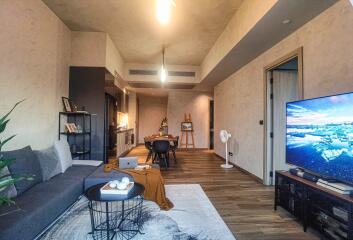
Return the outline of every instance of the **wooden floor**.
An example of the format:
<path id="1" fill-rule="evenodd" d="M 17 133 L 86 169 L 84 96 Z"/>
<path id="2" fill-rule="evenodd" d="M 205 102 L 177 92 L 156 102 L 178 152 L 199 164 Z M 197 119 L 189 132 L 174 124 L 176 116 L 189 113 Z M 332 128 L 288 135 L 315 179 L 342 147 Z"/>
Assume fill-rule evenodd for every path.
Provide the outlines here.
<path id="1" fill-rule="evenodd" d="M 211 151 L 192 151 L 188 152 L 182 151 L 177 153 L 177 164 L 172 163 L 170 169 L 161 171 L 166 181 L 166 184 L 178 184 L 193 183 L 200 184 L 207 195 L 223 219 L 235 236 L 237 240 L 248 240 L 252 239 L 271 240 L 285 240 L 320 239 L 312 232 L 304 233 L 300 224 L 298 223 L 288 214 L 284 210 L 280 209 L 275 212 L 273 209 L 273 188 L 264 186 L 249 175 L 235 168 L 226 170 L 219 167 L 223 161 Z M 138 146 L 129 153 L 129 156 L 139 156 L 139 162 L 144 162 L 147 155 L 147 152 L 143 146 Z"/>

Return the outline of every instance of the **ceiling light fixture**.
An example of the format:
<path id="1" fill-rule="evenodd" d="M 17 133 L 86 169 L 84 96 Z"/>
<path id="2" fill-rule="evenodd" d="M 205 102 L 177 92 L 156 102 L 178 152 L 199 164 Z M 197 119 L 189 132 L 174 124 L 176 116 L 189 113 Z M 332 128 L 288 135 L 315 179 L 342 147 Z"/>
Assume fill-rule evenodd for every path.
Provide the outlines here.
<path id="1" fill-rule="evenodd" d="M 156 0 L 156 12 L 158 21 L 163 25 L 167 25 L 169 22 L 171 14 L 172 6 L 175 6 L 175 4 L 174 0 Z"/>
<path id="2" fill-rule="evenodd" d="M 162 60 L 162 65 L 160 75 L 160 79 L 163 84 L 166 80 L 167 76 L 167 72 L 165 68 L 165 60 L 164 56 L 165 54 L 165 50 L 163 46 L 162 55 L 163 59 Z"/>

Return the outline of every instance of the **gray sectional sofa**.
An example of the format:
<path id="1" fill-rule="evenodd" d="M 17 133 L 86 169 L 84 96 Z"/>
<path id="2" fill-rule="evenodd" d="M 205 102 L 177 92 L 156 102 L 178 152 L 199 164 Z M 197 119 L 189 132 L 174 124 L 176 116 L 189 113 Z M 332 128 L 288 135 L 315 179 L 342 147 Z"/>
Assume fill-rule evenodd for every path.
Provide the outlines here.
<path id="1" fill-rule="evenodd" d="M 24 181 L 18 182 L 6 189 L 0 189 L 0 196 L 9 196 L 15 201 L 16 205 L 4 205 L 0 206 L 0 240 L 28 240 L 36 238 L 74 203 L 83 194 L 84 190 L 93 185 L 113 179 L 118 179 L 129 175 L 117 172 L 105 173 L 102 165 L 98 167 L 103 162 L 97 161 L 90 161 L 72 160 L 70 150 L 66 140 L 55 141 L 54 147 L 39 151 L 34 151 L 29 147 L 9 152 L 4 152 L 0 153 L 7 158 L 14 158 L 17 160 L 0 174 L 11 174 L 11 176 L 33 176 L 33 181 Z"/>

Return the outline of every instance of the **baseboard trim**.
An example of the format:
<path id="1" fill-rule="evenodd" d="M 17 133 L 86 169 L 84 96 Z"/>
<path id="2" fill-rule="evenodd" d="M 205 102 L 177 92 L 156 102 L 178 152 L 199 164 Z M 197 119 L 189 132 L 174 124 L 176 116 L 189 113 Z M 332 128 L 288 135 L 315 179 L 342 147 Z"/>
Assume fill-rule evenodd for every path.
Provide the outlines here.
<path id="1" fill-rule="evenodd" d="M 231 164 L 240 171 L 248 175 L 258 182 L 262 184 L 263 184 L 263 180 L 257 176 L 251 173 L 235 164 L 231 162 L 228 162 Z M 224 158 L 216 153 L 213 154 L 224 161 L 226 161 L 225 158 Z"/>

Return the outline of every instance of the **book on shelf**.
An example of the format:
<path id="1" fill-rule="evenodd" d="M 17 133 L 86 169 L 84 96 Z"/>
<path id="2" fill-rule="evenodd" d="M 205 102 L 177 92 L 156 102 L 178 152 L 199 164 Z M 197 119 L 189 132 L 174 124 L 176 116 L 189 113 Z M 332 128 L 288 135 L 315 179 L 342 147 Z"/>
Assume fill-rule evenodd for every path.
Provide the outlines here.
<path id="1" fill-rule="evenodd" d="M 100 190 L 101 194 L 106 194 L 113 195 L 111 194 L 120 195 L 127 195 L 133 187 L 134 186 L 134 182 L 129 182 L 124 189 L 118 189 L 117 186 L 113 187 L 111 187 L 111 182 L 107 182 Z"/>

